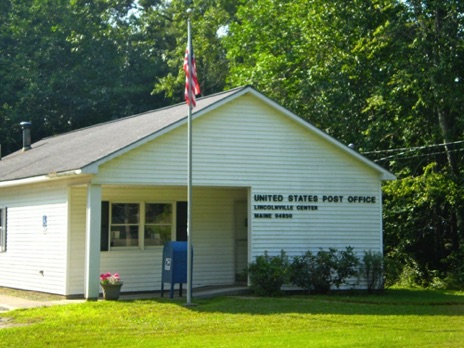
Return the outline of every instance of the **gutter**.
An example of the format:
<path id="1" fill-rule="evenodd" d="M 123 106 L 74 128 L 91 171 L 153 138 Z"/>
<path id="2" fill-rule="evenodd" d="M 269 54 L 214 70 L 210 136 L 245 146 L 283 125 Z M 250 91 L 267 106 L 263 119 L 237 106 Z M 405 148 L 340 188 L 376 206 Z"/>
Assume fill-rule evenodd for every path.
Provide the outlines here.
<path id="1" fill-rule="evenodd" d="M 83 174 L 81 169 L 76 169 L 78 170 L 74 170 L 62 172 L 55 172 L 44 175 L 33 177 L 25 178 L 21 179 L 11 180 L 0 182 L 0 188 L 7 187 L 40 183 L 49 182 L 52 180 L 62 179 L 66 178 L 75 177 Z"/>

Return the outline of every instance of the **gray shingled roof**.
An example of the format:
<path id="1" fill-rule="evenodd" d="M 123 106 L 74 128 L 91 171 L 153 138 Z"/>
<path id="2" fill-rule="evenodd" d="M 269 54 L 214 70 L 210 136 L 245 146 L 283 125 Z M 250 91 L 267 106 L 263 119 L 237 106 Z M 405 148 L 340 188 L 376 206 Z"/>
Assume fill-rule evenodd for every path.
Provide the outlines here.
<path id="1" fill-rule="evenodd" d="M 104 123 L 40 140 L 32 145 L 32 149 L 24 152 L 20 150 L 5 157 L 0 162 L 0 182 L 66 172 L 82 169 L 115 153 L 154 134 L 187 118 L 188 109 L 185 103 L 176 105 Z M 248 87 L 241 87 L 206 97 L 197 99 L 197 105 L 193 110 L 194 114 L 200 112 Z"/>

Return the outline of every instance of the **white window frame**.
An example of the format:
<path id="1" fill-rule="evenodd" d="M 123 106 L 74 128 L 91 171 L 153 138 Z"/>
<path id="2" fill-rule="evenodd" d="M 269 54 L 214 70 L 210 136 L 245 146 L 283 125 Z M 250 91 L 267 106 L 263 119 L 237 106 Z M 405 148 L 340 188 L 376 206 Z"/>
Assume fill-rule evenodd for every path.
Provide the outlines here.
<path id="1" fill-rule="evenodd" d="M 122 249 L 129 250 L 138 249 L 141 247 L 140 238 L 140 231 L 141 217 L 142 213 L 140 207 L 140 202 L 128 201 L 116 201 L 110 202 L 109 209 L 109 238 L 110 250 L 124 250 Z M 126 225 L 124 224 L 113 224 L 113 205 L 117 204 L 137 204 L 139 207 L 139 215 L 138 222 L 129 224 L 131 226 L 137 226 L 138 235 L 138 245 L 134 246 L 112 246 L 113 238 L 113 233 L 112 229 L 113 225 L 117 226 Z"/>
<path id="2" fill-rule="evenodd" d="M 7 220 L 6 212 L 7 208 L 3 206 L 0 206 L 0 221 L 1 219 L 0 228 L 0 252 L 6 252 L 6 239 L 7 227 L 7 223 L 6 218 Z"/>
<path id="3" fill-rule="evenodd" d="M 175 236 L 174 232 L 175 230 L 175 206 L 174 202 L 155 202 L 149 201 L 151 202 L 143 202 L 143 224 L 141 224 L 141 230 L 142 241 L 144 249 L 153 249 L 157 248 L 164 247 L 164 244 L 158 245 L 145 245 L 145 228 L 147 225 L 152 226 L 156 225 L 161 226 L 169 226 L 169 224 L 171 228 L 170 235 L 170 240 L 173 241 Z M 146 204 L 166 204 L 171 206 L 171 224 L 161 223 L 146 223 Z"/>
<path id="4" fill-rule="evenodd" d="M 125 201 L 115 200 L 109 202 L 109 250 L 135 250 L 158 249 L 164 247 L 164 245 L 157 245 L 145 246 L 145 227 L 146 223 L 145 218 L 146 208 L 146 204 L 167 204 L 171 205 L 172 218 L 171 225 L 171 240 L 174 240 L 175 222 L 175 206 L 174 202 L 170 201 Z M 137 225 L 138 227 L 138 246 L 112 246 L 113 235 L 112 226 L 117 224 L 112 223 L 113 219 L 112 215 L 114 210 L 112 209 L 114 204 L 138 204 L 139 208 L 139 217 Z"/>

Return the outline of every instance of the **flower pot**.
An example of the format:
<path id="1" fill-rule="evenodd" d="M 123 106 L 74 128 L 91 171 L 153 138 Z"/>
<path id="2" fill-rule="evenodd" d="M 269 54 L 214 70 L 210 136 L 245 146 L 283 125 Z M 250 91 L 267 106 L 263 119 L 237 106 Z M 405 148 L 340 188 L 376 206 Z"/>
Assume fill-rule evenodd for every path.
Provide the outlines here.
<path id="1" fill-rule="evenodd" d="M 121 288 L 123 284 L 101 284 L 101 286 L 103 290 L 103 296 L 105 300 L 117 300 L 120 296 Z"/>

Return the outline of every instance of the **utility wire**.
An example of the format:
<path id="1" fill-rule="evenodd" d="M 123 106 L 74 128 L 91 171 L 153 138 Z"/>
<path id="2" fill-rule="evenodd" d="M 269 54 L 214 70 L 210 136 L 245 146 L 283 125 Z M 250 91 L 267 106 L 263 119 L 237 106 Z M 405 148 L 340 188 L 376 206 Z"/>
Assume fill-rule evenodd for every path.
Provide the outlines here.
<path id="1" fill-rule="evenodd" d="M 392 149 L 380 150 L 364 152 L 362 153 L 363 155 L 374 154 L 386 153 L 403 151 L 404 152 L 408 152 L 430 148 L 447 146 L 451 145 L 464 143 L 464 140 L 460 141 L 453 142 L 440 144 L 438 144 L 426 145 L 417 147 L 403 148 Z"/>
<path id="2" fill-rule="evenodd" d="M 464 148 L 460 149 L 458 149 L 446 151 L 437 152 L 419 155 L 414 156 L 402 157 L 402 156 L 405 152 L 402 153 L 389 156 L 378 159 L 373 160 L 374 162 L 378 162 L 387 160 L 400 157 L 399 159 L 409 159 L 426 157 L 431 156 L 439 155 L 453 152 L 464 152 Z"/>

